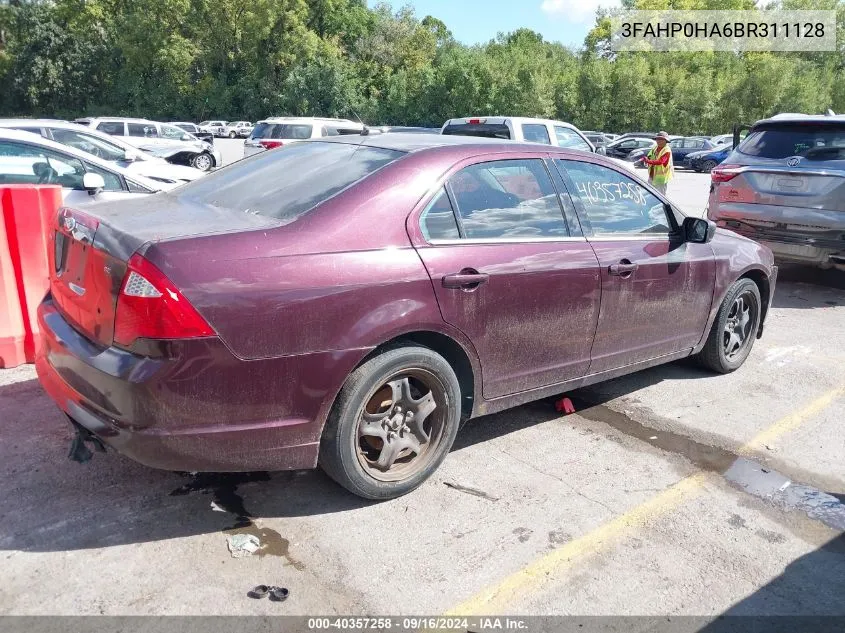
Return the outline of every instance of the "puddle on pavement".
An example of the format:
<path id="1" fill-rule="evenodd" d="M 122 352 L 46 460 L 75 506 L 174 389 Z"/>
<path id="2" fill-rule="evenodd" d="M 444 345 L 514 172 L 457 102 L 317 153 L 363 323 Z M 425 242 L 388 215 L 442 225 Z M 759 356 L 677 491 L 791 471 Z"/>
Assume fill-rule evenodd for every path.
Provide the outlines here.
<path id="1" fill-rule="evenodd" d="M 724 474 L 740 457 L 730 451 L 698 442 L 690 438 L 670 432 L 658 430 L 647 427 L 625 415 L 604 405 L 591 406 L 588 402 L 574 400 L 578 416 L 591 420 L 604 423 L 631 437 L 638 439 L 667 452 L 678 454 L 686 458 L 700 469 Z"/>
<path id="2" fill-rule="evenodd" d="M 579 417 L 606 424 L 626 435 L 642 441 L 662 450 L 682 456 L 700 469 L 719 474 L 734 486 L 752 495 L 769 501 L 785 511 L 800 511 L 834 529 L 845 531 L 845 506 L 842 495 L 829 494 L 812 487 L 795 482 L 780 473 L 725 449 L 705 444 L 684 436 L 668 431 L 649 428 L 626 415 L 601 404 L 595 405 L 572 397 Z"/>
<path id="3" fill-rule="evenodd" d="M 274 530 L 260 525 L 260 519 L 256 518 L 246 509 L 244 500 L 238 492 L 238 487 L 246 483 L 270 481 L 270 475 L 265 472 L 252 472 L 248 473 L 199 473 L 194 475 L 186 474 L 190 481 L 172 491 L 169 496 L 181 496 L 193 493 L 210 494 L 215 505 L 235 518 L 235 524 L 222 530 L 223 534 L 232 535 L 241 534 L 252 535 L 259 539 L 261 546 L 254 554 L 260 558 L 267 556 L 284 558 L 289 565 L 300 571 L 306 569 L 304 564 L 290 555 L 290 542 Z"/>

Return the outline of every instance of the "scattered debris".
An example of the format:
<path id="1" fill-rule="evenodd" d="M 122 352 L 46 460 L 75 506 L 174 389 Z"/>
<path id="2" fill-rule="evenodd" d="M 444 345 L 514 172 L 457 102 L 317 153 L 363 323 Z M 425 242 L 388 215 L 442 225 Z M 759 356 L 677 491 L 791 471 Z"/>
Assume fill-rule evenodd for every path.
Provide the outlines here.
<path id="1" fill-rule="evenodd" d="M 228 511 L 218 505 L 215 501 L 211 501 L 211 507 L 213 511 L 218 512 L 226 513 Z"/>
<path id="2" fill-rule="evenodd" d="M 465 486 L 449 481 L 443 481 L 444 485 L 451 488 L 464 493 L 483 498 L 496 502 L 500 498 L 495 497 L 484 491 L 476 488 Z"/>
<path id="3" fill-rule="evenodd" d="M 259 539 L 255 536 L 251 534 L 236 534 L 227 538 L 228 547 L 232 557 L 237 559 L 250 556 L 259 550 L 261 546 Z"/>
<path id="4" fill-rule="evenodd" d="M 248 597 L 255 599 L 262 599 L 269 595 L 271 601 L 282 602 L 286 600 L 289 596 L 289 591 L 287 588 L 274 586 L 258 585 L 248 592 Z"/>

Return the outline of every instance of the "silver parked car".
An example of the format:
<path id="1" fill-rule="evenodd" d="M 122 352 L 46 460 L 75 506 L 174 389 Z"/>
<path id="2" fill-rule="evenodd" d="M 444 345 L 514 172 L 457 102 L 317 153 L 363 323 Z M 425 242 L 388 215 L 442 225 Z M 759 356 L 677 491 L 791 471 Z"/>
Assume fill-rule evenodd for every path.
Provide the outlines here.
<path id="1" fill-rule="evenodd" d="M 191 167 L 169 163 L 164 159 L 147 153 L 127 143 L 120 139 L 77 124 L 59 120 L 43 119 L 0 119 L 0 128 L 21 130 L 36 134 L 60 144 L 74 148 L 92 155 L 123 169 L 128 173 L 136 174 L 171 187 L 203 177 L 205 173 Z"/>
<path id="2" fill-rule="evenodd" d="M 76 119 L 74 122 L 113 136 L 122 137 L 125 142 L 157 156 L 164 158 L 170 163 L 188 165 L 204 172 L 222 165 L 222 155 L 214 146 L 193 136 L 179 127 L 144 119 L 110 117 Z"/>
<path id="3" fill-rule="evenodd" d="M 743 142 L 711 173 L 712 185 L 706 214 L 719 225 L 766 244 L 779 260 L 815 265 L 824 268 L 836 267 L 845 270 L 845 116 L 781 115 L 755 123 Z"/>

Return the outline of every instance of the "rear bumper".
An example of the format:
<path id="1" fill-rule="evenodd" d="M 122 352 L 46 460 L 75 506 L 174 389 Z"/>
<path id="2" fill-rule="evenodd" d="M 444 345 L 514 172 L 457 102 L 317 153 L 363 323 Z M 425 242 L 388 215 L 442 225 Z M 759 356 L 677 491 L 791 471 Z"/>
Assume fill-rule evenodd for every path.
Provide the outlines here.
<path id="1" fill-rule="evenodd" d="M 36 369 L 43 388 L 67 415 L 119 452 L 149 467 L 170 470 L 234 472 L 242 471 L 306 469 L 316 467 L 322 425 L 342 380 L 335 386 L 330 369 L 352 369 L 360 353 L 322 353 L 258 361 L 243 361 L 233 356 L 218 338 L 173 342 L 166 358 L 145 358 L 114 347 L 104 348 L 95 345 L 68 325 L 49 298 L 40 305 L 38 313 L 43 343 L 36 360 Z"/>
<path id="2" fill-rule="evenodd" d="M 845 264 L 845 213 L 823 211 L 812 209 L 807 210 L 775 208 L 768 212 L 765 205 L 733 205 L 717 202 L 712 194 L 708 210 L 708 217 L 722 227 L 766 245 L 770 248 L 778 261 L 799 263 L 824 267 L 836 266 Z M 801 225 L 802 220 L 808 224 Z"/>

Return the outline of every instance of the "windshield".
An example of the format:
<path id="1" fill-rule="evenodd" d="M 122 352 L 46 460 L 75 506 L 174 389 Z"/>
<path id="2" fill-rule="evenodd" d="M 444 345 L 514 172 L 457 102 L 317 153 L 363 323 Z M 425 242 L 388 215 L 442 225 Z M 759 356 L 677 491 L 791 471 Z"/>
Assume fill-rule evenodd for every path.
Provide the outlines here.
<path id="1" fill-rule="evenodd" d="M 203 121 L 198 124 L 200 126 L 206 126 L 210 124 L 210 121 Z"/>
<path id="2" fill-rule="evenodd" d="M 104 160 L 113 162 L 117 161 L 121 161 L 125 159 L 125 150 L 116 144 L 111 143 L 92 135 L 74 130 L 62 129 L 57 129 L 53 128 L 51 132 L 53 139 L 57 142 L 96 156 Z"/>
<path id="3" fill-rule="evenodd" d="M 816 125 L 804 123 L 799 125 L 782 125 L 753 130 L 743 142 L 738 146 L 737 151 L 745 155 L 771 159 L 782 159 L 794 156 L 801 156 L 813 160 L 842 160 L 845 156 L 845 125 L 820 124 Z"/>
<path id="4" fill-rule="evenodd" d="M 179 197 L 202 204 L 273 217 L 289 223 L 321 203 L 384 166 L 403 156 L 403 152 L 351 144 L 324 142 L 307 142 L 265 152 L 241 161 L 177 189 Z"/>
<path id="5" fill-rule="evenodd" d="M 311 138 L 313 126 L 309 124 L 267 123 L 267 122 L 257 123 L 252 133 L 252 138 L 273 139 L 286 139 L 303 140 Z"/>

